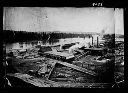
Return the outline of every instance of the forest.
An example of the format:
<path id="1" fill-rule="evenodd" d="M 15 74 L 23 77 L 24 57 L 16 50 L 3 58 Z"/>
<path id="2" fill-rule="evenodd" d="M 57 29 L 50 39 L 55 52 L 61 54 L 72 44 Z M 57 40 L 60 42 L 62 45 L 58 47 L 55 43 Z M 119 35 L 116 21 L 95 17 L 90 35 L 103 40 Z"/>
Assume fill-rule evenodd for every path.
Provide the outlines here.
<path id="1" fill-rule="evenodd" d="M 91 37 L 91 34 L 86 34 L 74 33 L 70 33 L 56 32 L 34 32 L 20 31 L 5 30 L 3 32 L 3 42 L 8 43 L 21 42 L 25 41 L 40 40 L 49 40 L 47 39 L 52 40 L 53 40 L 65 38 L 74 38 L 79 36 L 79 37 L 83 38 L 87 37 Z"/>

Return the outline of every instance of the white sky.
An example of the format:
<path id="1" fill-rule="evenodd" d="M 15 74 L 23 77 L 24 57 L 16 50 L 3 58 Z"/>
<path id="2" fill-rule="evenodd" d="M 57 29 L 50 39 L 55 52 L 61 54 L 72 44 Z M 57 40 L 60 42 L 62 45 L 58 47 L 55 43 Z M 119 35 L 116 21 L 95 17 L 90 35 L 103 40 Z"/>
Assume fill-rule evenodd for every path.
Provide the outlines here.
<path id="1" fill-rule="evenodd" d="M 123 9 L 118 9 L 118 7 L 115 11 L 115 33 L 118 34 L 124 34 L 124 20 Z"/>
<path id="2" fill-rule="evenodd" d="M 28 31 L 51 31 L 76 32 L 99 32 L 99 33 L 103 30 L 105 30 L 105 33 L 115 33 L 113 32 L 119 33 L 123 33 L 123 11 L 122 9 L 116 9 L 116 11 L 115 12 L 113 8 L 65 8 L 67 7 L 61 8 L 50 8 L 44 7 L 46 8 L 32 7 L 12 7 L 8 9 L 6 7 L 6 19 L 4 15 L 3 20 L 3 29 L 12 30 L 10 29 L 17 31 L 21 30 Z M 5 13 L 4 14 L 5 16 Z"/>

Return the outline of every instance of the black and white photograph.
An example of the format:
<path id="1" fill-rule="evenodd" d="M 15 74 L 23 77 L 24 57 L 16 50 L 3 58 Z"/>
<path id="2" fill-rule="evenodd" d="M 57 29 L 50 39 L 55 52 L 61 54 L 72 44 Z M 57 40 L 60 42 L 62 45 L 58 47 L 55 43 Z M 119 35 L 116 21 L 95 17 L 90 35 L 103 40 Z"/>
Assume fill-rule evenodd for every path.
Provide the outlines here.
<path id="1" fill-rule="evenodd" d="M 21 88 L 46 87 L 69 88 L 124 88 L 124 8 L 118 8 L 96 7 L 3 7 L 3 65 L 5 69 L 5 74 L 4 78 L 6 81 L 3 87 L 16 88 Z"/>

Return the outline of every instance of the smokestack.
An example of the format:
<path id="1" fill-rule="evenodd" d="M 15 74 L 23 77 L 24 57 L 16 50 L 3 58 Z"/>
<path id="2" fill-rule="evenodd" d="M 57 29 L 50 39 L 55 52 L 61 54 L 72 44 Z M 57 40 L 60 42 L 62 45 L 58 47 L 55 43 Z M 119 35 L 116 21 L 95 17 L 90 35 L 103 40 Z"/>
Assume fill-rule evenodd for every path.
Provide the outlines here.
<path id="1" fill-rule="evenodd" d="M 92 37 L 92 47 L 93 45 L 93 35 Z"/>
<path id="2" fill-rule="evenodd" d="M 97 35 L 97 48 L 98 46 L 98 42 L 99 44 L 98 39 L 99 39 Z"/>

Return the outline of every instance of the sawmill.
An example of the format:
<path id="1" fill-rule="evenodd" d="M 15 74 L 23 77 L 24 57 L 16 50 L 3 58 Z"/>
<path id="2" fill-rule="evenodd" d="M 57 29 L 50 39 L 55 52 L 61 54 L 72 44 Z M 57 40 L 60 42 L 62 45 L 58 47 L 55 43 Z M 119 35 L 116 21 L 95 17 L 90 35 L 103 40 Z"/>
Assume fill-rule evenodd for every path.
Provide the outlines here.
<path id="1" fill-rule="evenodd" d="M 16 77 L 26 82 L 39 87 L 49 87 L 49 85 L 52 85 L 52 87 L 68 87 L 66 86 L 75 87 L 102 87 L 111 86 L 108 84 L 112 81 L 108 77 L 107 81 L 105 77 L 109 72 L 109 75 L 112 74 L 108 71 L 112 68 L 113 62 L 114 61 L 113 56 L 107 56 L 108 54 L 107 49 L 102 47 L 82 46 L 81 47 L 79 42 L 67 44 L 60 45 L 48 46 L 44 46 L 38 45 L 32 48 L 31 48 L 24 50 L 12 50 L 8 56 L 8 64 L 12 66 L 15 73 L 16 74 L 10 74 L 6 75 L 10 78 L 10 76 Z M 48 84 L 46 86 L 45 84 L 46 80 Z M 41 83 L 38 82 L 43 82 Z"/>

